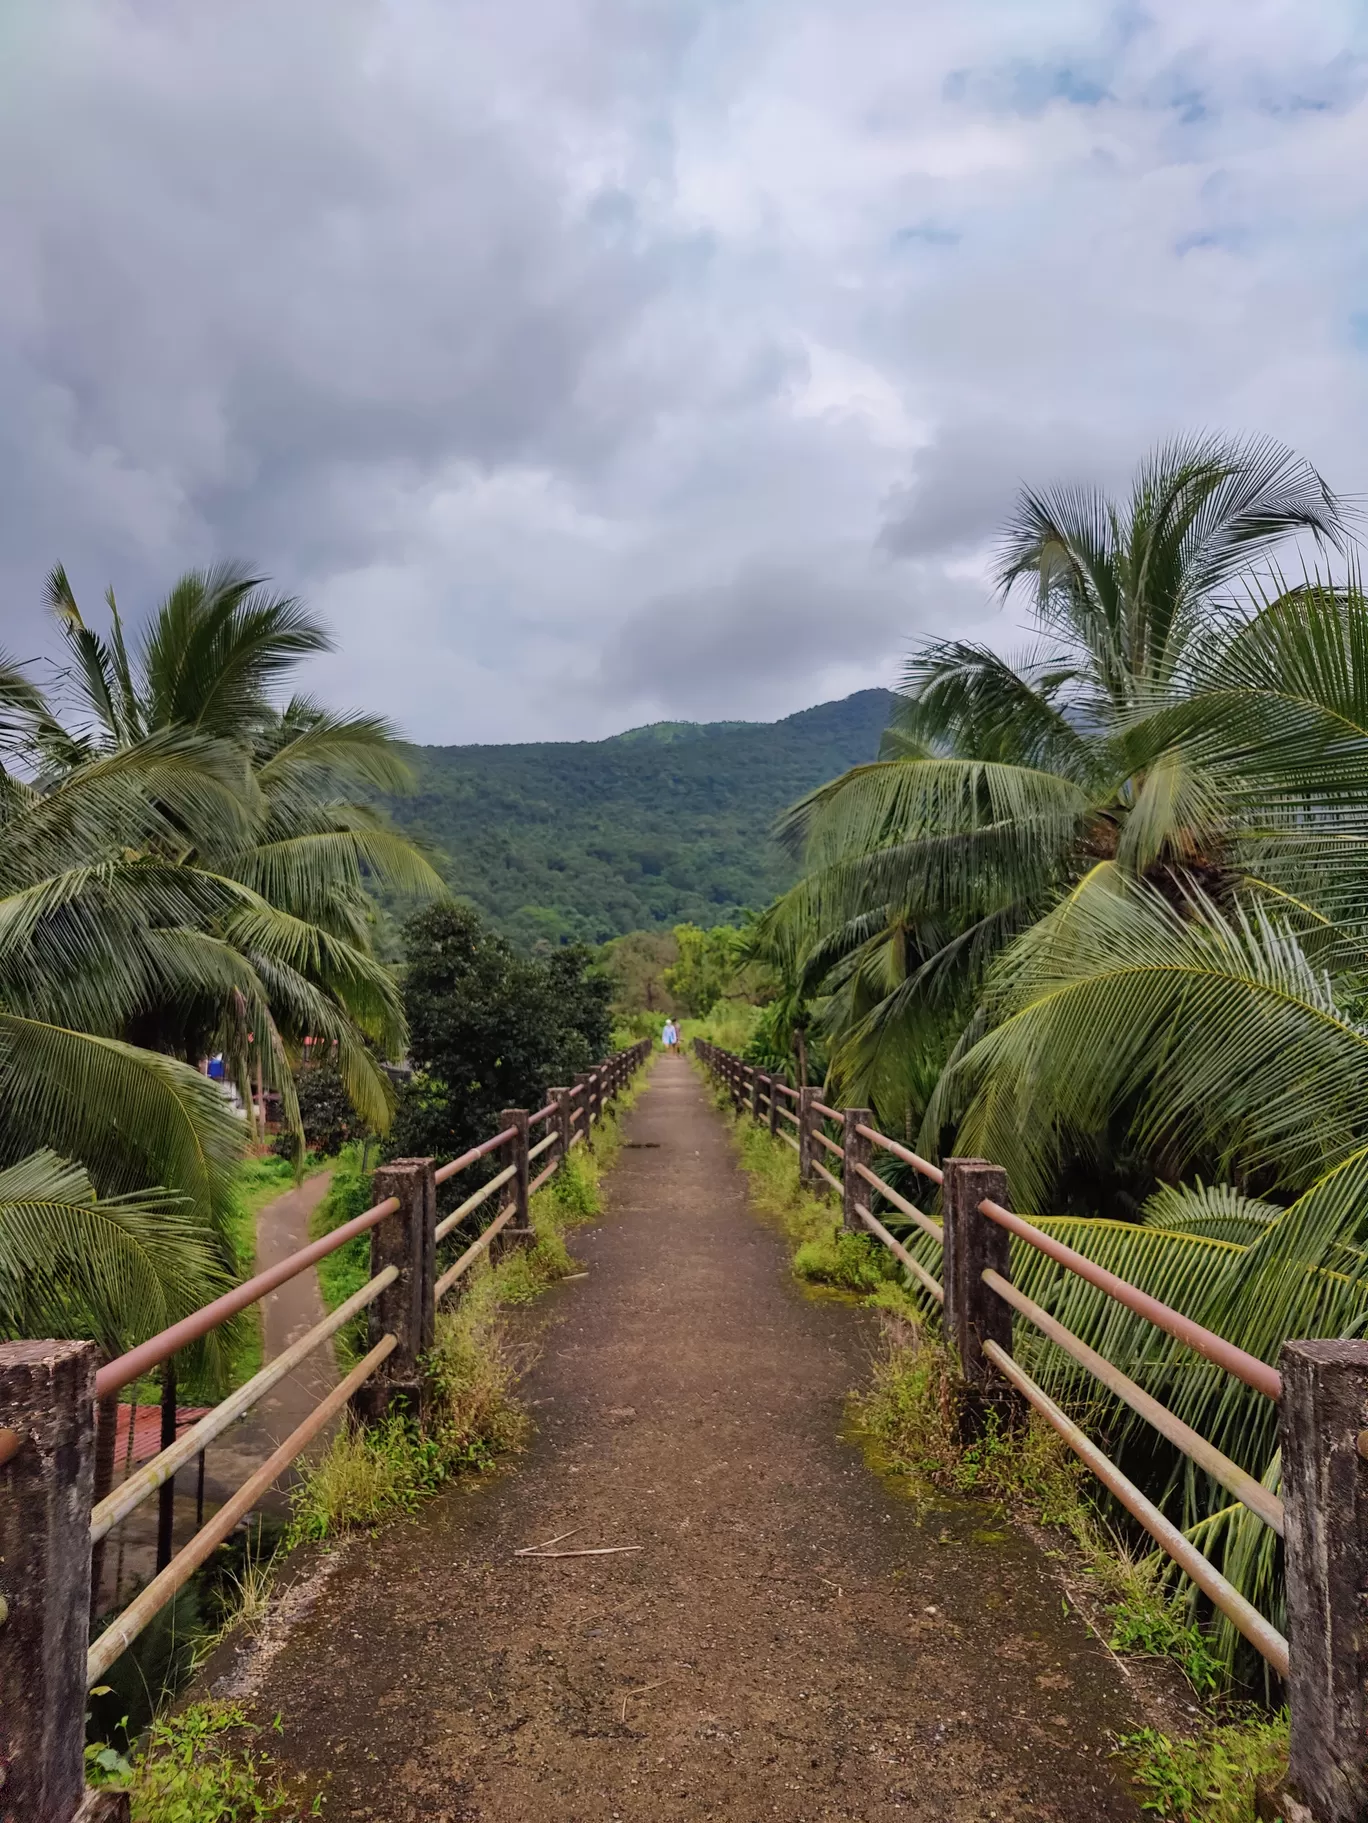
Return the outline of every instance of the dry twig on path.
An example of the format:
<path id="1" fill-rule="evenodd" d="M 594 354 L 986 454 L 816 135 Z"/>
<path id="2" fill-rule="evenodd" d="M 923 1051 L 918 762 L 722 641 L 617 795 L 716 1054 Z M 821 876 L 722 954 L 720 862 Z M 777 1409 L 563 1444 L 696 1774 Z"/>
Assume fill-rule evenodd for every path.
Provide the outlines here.
<path id="1" fill-rule="evenodd" d="M 644 1686 L 629 1690 L 624 1694 L 622 1709 L 622 1722 L 625 1726 L 627 1713 L 627 1706 L 630 1699 L 635 1696 L 645 1694 L 660 1688 L 667 1684 L 670 1680 L 666 1679 Z"/>
<path id="2" fill-rule="evenodd" d="M 514 1553 L 515 1556 L 527 1558 L 563 1558 L 615 1554 L 641 1551 L 644 1547 L 638 1545 L 631 1546 L 586 1548 L 563 1551 L 553 1551 L 529 1548 Z"/>

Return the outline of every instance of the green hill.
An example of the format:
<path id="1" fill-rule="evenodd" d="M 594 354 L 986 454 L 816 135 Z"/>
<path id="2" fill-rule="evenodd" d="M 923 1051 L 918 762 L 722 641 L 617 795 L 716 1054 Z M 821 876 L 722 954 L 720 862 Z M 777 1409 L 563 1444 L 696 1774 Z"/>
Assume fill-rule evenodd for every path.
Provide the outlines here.
<path id="1" fill-rule="evenodd" d="M 730 921 L 743 906 L 762 906 L 793 880 L 792 864 L 769 838 L 775 815 L 807 790 L 875 754 L 892 699 L 889 691 L 867 690 L 772 723 L 659 723 L 598 742 L 409 748 L 419 779 L 415 794 L 388 804 L 396 823 L 432 847 L 449 882 L 518 942 L 584 940 L 595 944 L 631 930 L 692 921 L 706 926 Z"/>

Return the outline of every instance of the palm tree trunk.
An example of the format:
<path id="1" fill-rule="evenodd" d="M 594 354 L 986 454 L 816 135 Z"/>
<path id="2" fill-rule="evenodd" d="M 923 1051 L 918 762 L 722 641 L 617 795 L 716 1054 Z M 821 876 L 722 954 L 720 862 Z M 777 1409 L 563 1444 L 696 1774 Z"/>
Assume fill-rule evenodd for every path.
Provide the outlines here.
<path id="1" fill-rule="evenodd" d="M 97 1505 L 112 1490 L 115 1460 L 116 1434 L 119 1402 L 117 1391 L 98 1401 L 94 1472 L 94 1501 Z M 100 1611 L 99 1600 L 107 1540 L 101 1539 L 92 1548 L 90 1613 L 93 1620 Z M 136 1406 L 130 1414 L 130 1422 L 136 1413 Z"/>

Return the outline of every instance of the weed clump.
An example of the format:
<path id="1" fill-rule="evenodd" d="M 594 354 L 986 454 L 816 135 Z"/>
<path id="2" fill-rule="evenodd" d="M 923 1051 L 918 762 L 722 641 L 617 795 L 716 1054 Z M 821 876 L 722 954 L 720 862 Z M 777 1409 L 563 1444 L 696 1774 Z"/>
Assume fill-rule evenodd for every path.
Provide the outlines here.
<path id="1" fill-rule="evenodd" d="M 87 1748 L 87 1779 L 94 1785 L 129 1791 L 133 1823 L 257 1823 L 299 1814 L 280 1779 L 271 1777 L 271 1757 L 246 1745 L 244 1737 L 259 1735 L 240 1704 L 205 1702 L 154 1721 L 145 1740 L 128 1759 L 99 1743 Z M 318 1798 L 310 1814 L 322 1809 Z"/>
<path id="2" fill-rule="evenodd" d="M 867 1293 L 875 1290 L 892 1275 L 885 1263 L 891 1257 L 867 1236 L 850 1232 L 838 1226 L 825 1233 L 801 1243 L 794 1253 L 792 1267 L 797 1276 L 810 1282 L 823 1283 L 857 1292 Z"/>
<path id="3" fill-rule="evenodd" d="M 1054 1429 L 1032 1411 L 1021 1424 L 1007 1427 L 990 1408 L 980 1436 L 965 1442 L 957 1426 L 959 1372 L 952 1350 L 926 1336 L 917 1321 L 892 1313 L 885 1321 L 885 1345 L 867 1392 L 852 1399 L 852 1416 L 884 1466 L 919 1483 L 994 1498 L 1068 1534 L 1107 1602 L 1111 1625 L 1110 1645 L 1116 1650 L 1175 1659 L 1199 1695 L 1215 1694 L 1222 1682 L 1222 1667 L 1202 1629 L 1186 1617 L 1181 1599 L 1165 1588 L 1159 1555 L 1136 1556 L 1106 1526 L 1087 1494 L 1087 1470 Z"/>
<path id="4" fill-rule="evenodd" d="M 1132 1778 L 1144 1795 L 1143 1809 L 1171 1823 L 1254 1823 L 1256 1787 L 1260 1781 L 1277 1779 L 1286 1769 L 1288 1741 L 1288 1714 L 1284 1711 L 1273 1717 L 1254 1712 L 1214 1723 L 1190 1739 L 1174 1739 L 1152 1728 L 1117 1738 L 1117 1750 L 1127 1760 Z"/>

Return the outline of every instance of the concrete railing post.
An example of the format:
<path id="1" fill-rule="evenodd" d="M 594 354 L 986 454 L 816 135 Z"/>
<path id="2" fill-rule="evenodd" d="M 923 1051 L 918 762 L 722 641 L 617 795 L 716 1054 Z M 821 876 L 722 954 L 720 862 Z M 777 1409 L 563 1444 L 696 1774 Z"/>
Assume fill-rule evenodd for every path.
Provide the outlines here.
<path id="1" fill-rule="evenodd" d="M 1010 1278 L 1010 1238 L 1006 1231 L 979 1213 L 978 1204 L 986 1198 L 1005 1204 L 1008 1198 L 1007 1177 L 1001 1168 L 981 1159 L 945 1159 L 942 1198 L 944 1228 L 943 1269 L 945 1335 L 957 1352 L 968 1394 L 961 1420 L 970 1434 L 981 1430 L 988 1407 L 1008 1407 L 1013 1403 L 1001 1379 L 983 1353 L 983 1344 L 990 1340 L 1010 1354 L 1012 1347 L 1011 1309 L 983 1281 L 981 1272 L 990 1267 L 1005 1278 Z"/>
<path id="2" fill-rule="evenodd" d="M 398 1212 L 371 1229 L 371 1276 L 390 1266 L 398 1267 L 398 1277 L 368 1308 L 369 1345 L 373 1348 L 387 1333 L 396 1336 L 397 1345 L 382 1366 L 354 1395 L 351 1406 L 363 1422 L 374 1424 L 399 1410 L 421 1420 L 425 1406 L 425 1381 L 420 1362 L 433 1345 L 435 1326 L 435 1256 L 436 1188 L 432 1158 L 394 1160 L 380 1167 L 374 1175 L 374 1194 L 378 1202 L 396 1196 L 400 1205 Z"/>
<path id="3" fill-rule="evenodd" d="M 552 1117 L 552 1123 L 557 1135 L 557 1144 L 554 1150 L 557 1160 L 562 1162 L 569 1156 L 571 1136 L 570 1118 L 571 1108 L 571 1092 L 568 1087 L 558 1086 L 550 1089 L 548 1093 L 555 1106 L 555 1113 Z"/>
<path id="4" fill-rule="evenodd" d="M 856 1203 L 861 1202 L 872 1208 L 871 1188 L 854 1167 L 859 1164 L 869 1169 L 872 1156 L 872 1144 L 856 1130 L 859 1125 L 873 1126 L 872 1110 L 861 1108 L 846 1108 L 843 1113 L 842 1201 L 843 1227 L 849 1231 L 864 1232 L 864 1224 L 856 1210 Z"/>
<path id="5" fill-rule="evenodd" d="M 580 1117 L 579 1125 L 586 1147 L 592 1149 L 593 1140 L 592 1095 L 590 1072 L 580 1072 L 575 1079 L 575 1088 L 577 1092 Z"/>
<path id="6" fill-rule="evenodd" d="M 1285 1508 L 1285 1571 L 1290 1667 L 1288 1688 L 1291 1728 L 1289 1773 L 1276 1807 L 1288 1823 L 1358 1823 L 1368 1812 L 1368 1459 L 1368 1342 L 1308 1339 L 1285 1343 L 1281 1356 L 1282 1392 L 1280 1404 L 1282 1491 Z"/>
<path id="7" fill-rule="evenodd" d="M 750 1107 L 751 1117 L 754 1122 L 759 1123 L 761 1116 L 761 1108 L 763 1073 L 756 1066 L 752 1071 Z"/>
<path id="8" fill-rule="evenodd" d="M 815 1117 L 813 1105 L 819 1097 L 819 1090 L 815 1087 L 805 1085 L 799 1088 L 798 1105 L 798 1121 L 799 1165 L 800 1181 L 805 1185 L 811 1184 L 815 1175 L 812 1169 L 814 1150 L 813 1136 Z"/>
<path id="9" fill-rule="evenodd" d="M 0 1343 L 0 1441 L 16 1449 L 0 1469 L 0 1818 L 5 1823 L 72 1823 L 80 1816 L 128 1815 L 126 1793 L 121 1812 L 104 1804 L 104 1794 L 87 1794 L 83 1781 L 91 1568 L 90 1521 L 94 1484 L 96 1347 L 93 1343 L 67 1340 Z"/>
<path id="10" fill-rule="evenodd" d="M 530 1222 L 529 1115 L 526 1109 L 504 1109 L 499 1116 L 500 1129 L 514 1128 L 514 1137 L 508 1144 L 508 1163 L 515 1167 L 515 1175 L 508 1185 L 509 1197 L 514 1210 L 513 1218 L 501 1237 L 508 1245 L 529 1244 L 535 1238 Z"/>
<path id="11" fill-rule="evenodd" d="M 779 1131 L 779 1109 L 780 1105 L 779 1078 L 776 1073 L 769 1073 L 767 1078 L 768 1096 L 768 1130 L 771 1137 L 775 1137 Z"/>

